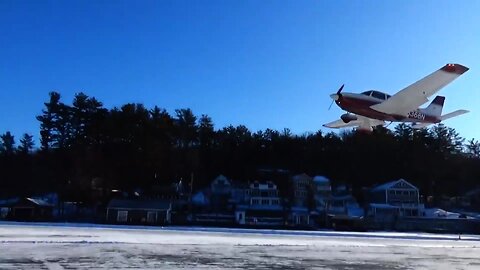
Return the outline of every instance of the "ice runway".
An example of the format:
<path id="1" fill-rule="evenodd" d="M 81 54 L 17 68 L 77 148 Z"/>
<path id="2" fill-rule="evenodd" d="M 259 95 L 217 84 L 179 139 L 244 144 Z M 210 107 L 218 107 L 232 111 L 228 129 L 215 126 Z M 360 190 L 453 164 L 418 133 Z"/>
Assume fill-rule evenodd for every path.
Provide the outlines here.
<path id="1" fill-rule="evenodd" d="M 70 225 L 66 226 L 17 223 L 0 223 L 0 269 L 366 269 L 480 269 L 480 236 L 462 236 L 462 240 L 458 240 L 458 235 L 413 234 L 399 233 L 356 233 L 253 230 L 172 227 L 164 228 L 129 227 Z"/>

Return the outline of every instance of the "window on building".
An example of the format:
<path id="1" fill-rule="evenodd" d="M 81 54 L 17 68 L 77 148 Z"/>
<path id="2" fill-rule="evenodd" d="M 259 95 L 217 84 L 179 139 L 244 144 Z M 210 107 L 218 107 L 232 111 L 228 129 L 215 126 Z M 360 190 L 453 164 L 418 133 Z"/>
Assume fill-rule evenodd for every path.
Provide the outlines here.
<path id="1" fill-rule="evenodd" d="M 263 199 L 262 201 L 262 205 L 269 205 L 269 200 L 267 199 Z"/>
<path id="2" fill-rule="evenodd" d="M 118 211 L 117 214 L 117 222 L 127 222 L 128 215 L 128 211 Z"/>

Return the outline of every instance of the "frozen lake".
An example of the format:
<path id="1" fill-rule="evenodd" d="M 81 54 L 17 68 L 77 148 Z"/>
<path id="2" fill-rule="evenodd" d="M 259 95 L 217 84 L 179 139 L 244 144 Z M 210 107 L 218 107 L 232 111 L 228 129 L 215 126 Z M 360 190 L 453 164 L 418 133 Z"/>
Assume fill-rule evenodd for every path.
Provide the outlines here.
<path id="1" fill-rule="evenodd" d="M 148 269 L 344 269 L 480 269 L 480 236 L 462 236 L 460 241 L 457 235 L 415 234 L 401 233 L 359 233 L 283 231 L 173 227 L 163 228 L 130 227 L 70 225 L 66 226 L 18 223 L 0 223 L 0 269 Z"/>

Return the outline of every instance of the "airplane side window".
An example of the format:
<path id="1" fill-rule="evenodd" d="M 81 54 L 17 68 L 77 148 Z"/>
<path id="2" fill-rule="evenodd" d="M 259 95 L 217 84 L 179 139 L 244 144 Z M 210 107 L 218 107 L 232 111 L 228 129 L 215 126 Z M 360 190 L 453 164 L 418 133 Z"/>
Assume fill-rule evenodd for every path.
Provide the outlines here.
<path id="1" fill-rule="evenodd" d="M 385 94 L 380 92 L 374 91 L 372 93 L 372 97 L 376 97 L 374 98 L 385 100 Z"/>

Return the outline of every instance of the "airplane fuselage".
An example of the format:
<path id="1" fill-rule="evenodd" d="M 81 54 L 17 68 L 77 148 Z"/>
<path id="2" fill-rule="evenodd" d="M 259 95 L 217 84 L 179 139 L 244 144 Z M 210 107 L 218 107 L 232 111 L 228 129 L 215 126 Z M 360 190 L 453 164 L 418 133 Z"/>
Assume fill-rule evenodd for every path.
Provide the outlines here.
<path id="1" fill-rule="evenodd" d="M 387 114 L 382 112 L 376 111 L 370 107 L 383 102 L 384 100 L 370 96 L 367 96 L 363 94 L 351 93 L 342 93 L 341 95 L 335 102 L 339 107 L 348 112 L 370 118 L 384 121 L 424 123 L 437 123 L 441 121 L 439 117 L 428 114 L 421 109 L 417 109 L 413 111 L 409 112 L 407 116 Z"/>

